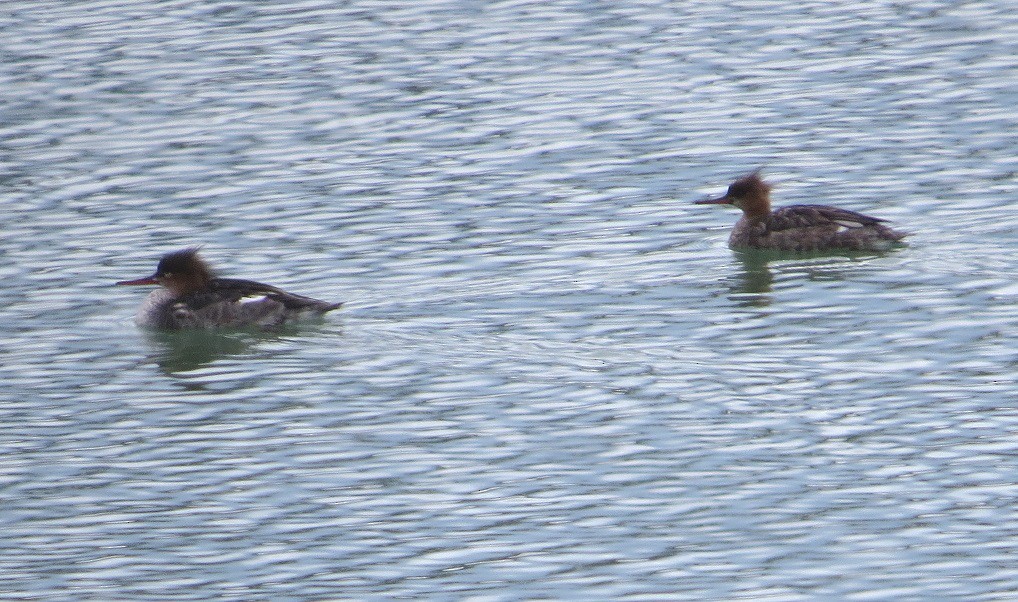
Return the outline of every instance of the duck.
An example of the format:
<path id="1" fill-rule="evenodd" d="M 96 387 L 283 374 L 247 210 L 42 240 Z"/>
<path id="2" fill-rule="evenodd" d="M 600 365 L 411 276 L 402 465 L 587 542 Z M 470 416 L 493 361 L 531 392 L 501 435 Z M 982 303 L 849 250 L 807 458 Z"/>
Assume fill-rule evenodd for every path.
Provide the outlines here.
<path id="1" fill-rule="evenodd" d="M 773 250 L 790 252 L 887 251 L 899 244 L 907 233 L 887 227 L 884 219 L 873 217 L 849 210 L 826 205 L 804 204 L 782 207 L 772 211 L 770 197 L 771 185 L 764 181 L 759 170 L 733 181 L 723 196 L 694 201 L 695 204 L 723 204 L 732 205 L 742 210 L 743 214 L 734 227 L 728 241 L 729 247 L 736 250 L 745 249 Z"/>
<path id="2" fill-rule="evenodd" d="M 238 328 L 251 327 L 269 329 L 303 318 L 317 317 L 341 307 L 343 303 L 332 303 L 288 292 L 276 287 L 251 280 L 217 277 L 209 265 L 198 253 L 198 248 L 189 248 L 164 254 L 152 275 L 132 280 L 118 281 L 115 285 L 160 285 L 144 300 L 134 319 L 139 326 L 165 330 Z"/>

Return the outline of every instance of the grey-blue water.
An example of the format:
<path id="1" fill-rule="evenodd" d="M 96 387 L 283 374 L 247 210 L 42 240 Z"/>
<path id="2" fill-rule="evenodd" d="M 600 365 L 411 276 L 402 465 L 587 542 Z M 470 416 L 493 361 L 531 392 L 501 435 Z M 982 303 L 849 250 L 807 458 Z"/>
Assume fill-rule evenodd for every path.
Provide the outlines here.
<path id="1" fill-rule="evenodd" d="M 365 1 L 230 2 L 223 0 L 44 2 L 13 0 L 0 6 L 0 384 L 0 598 L 62 600 L 447 599 L 712 600 L 1004 600 L 1018 596 L 1017 202 L 1018 12 L 1007 2 Z M 320 322 L 277 333 L 165 334 L 140 331 L 131 320 L 146 291 L 111 284 L 149 274 L 162 253 L 198 243 L 225 275 L 258 279 L 347 306 Z M 734 254 L 724 244 L 736 211 L 690 204 L 758 166 L 775 184 L 776 203 L 824 202 L 883 217 L 911 233 L 909 247 L 881 256 L 772 259 Z"/>

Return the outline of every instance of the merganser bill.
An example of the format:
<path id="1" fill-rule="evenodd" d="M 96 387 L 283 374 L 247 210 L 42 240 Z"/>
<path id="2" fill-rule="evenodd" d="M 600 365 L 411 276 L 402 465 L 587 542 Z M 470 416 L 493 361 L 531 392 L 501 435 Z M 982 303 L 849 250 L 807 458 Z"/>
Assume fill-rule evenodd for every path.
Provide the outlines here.
<path id="1" fill-rule="evenodd" d="M 276 287 L 249 280 L 216 277 L 206 262 L 199 256 L 196 247 L 166 254 L 161 259 L 154 274 L 140 279 L 117 282 L 116 285 L 162 285 L 146 298 L 135 319 L 140 326 L 165 329 L 252 327 L 272 328 L 302 317 L 318 316 L 340 307 L 343 303 L 330 303 L 287 292 Z"/>
<path id="2" fill-rule="evenodd" d="M 826 205 L 792 205 L 771 211 L 770 196 L 771 186 L 764 181 L 757 171 L 737 180 L 730 185 L 725 195 L 721 197 L 695 201 L 696 204 L 731 204 L 743 211 L 743 215 L 734 227 L 729 239 L 729 246 L 734 249 L 763 249 L 798 252 L 823 251 L 887 251 L 907 235 L 882 224 L 885 220 Z"/>

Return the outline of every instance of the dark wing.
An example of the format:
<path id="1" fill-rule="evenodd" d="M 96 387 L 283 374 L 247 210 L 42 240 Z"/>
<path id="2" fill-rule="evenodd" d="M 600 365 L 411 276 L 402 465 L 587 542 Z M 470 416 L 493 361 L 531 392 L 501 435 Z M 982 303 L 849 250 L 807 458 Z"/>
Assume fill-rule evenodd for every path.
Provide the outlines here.
<path id="1" fill-rule="evenodd" d="M 876 218 L 852 211 L 824 205 L 793 205 L 778 209 L 772 213 L 767 222 L 767 230 L 772 232 L 800 228 L 807 228 L 826 227 L 850 229 L 876 226 L 885 220 Z"/>
<path id="2" fill-rule="evenodd" d="M 226 278 L 215 278 L 210 283 L 208 292 L 201 292 L 191 296 L 187 301 L 192 308 L 200 308 L 206 305 L 227 300 L 235 303 L 245 298 L 264 297 L 279 302 L 288 309 L 298 310 L 307 309 L 323 312 L 338 308 L 341 303 L 330 303 L 288 292 L 273 286 L 250 280 Z"/>

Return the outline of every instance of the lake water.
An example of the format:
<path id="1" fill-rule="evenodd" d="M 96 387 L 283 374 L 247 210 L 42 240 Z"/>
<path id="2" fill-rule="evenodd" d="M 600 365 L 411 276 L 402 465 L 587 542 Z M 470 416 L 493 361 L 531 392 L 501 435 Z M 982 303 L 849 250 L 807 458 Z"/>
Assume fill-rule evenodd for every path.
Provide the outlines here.
<path id="1" fill-rule="evenodd" d="M 251 600 L 255 599 L 1000 600 L 1018 596 L 1018 401 L 1016 395 L 1018 13 L 1006 2 L 456 2 L 115 0 L 83 3 L 12 1 L 0 8 L 0 202 L 4 208 L 0 301 L 0 599 Z M 162 253 L 198 244 L 225 275 L 252 278 L 346 305 L 323 321 L 274 334 L 145 333 L 131 319 L 145 292 L 111 283 L 150 274 Z M 911 233 L 909 247 L 881 256 L 778 259 L 732 253 L 725 242 L 737 211 L 690 204 L 758 166 L 774 182 L 776 203 L 824 202 L 884 217 Z"/>

